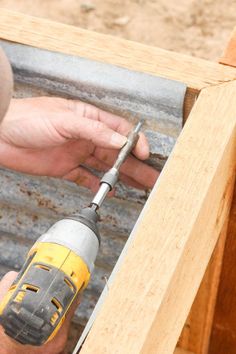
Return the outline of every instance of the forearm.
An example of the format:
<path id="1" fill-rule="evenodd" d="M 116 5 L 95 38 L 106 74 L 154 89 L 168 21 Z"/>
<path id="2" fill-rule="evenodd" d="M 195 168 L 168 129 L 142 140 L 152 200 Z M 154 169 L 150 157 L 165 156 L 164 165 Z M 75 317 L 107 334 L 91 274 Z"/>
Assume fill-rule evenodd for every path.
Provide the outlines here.
<path id="1" fill-rule="evenodd" d="M 0 123 L 3 118 L 8 108 L 11 99 L 13 87 L 13 81 L 11 68 L 9 63 L 3 51 L 0 46 Z"/>

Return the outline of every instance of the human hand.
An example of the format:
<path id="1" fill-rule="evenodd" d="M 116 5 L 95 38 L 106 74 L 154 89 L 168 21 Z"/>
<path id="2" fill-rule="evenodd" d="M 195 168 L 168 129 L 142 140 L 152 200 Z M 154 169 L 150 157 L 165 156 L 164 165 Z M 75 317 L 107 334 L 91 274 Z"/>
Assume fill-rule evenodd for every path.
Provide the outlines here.
<path id="1" fill-rule="evenodd" d="M 56 354 L 67 354 L 64 350 L 67 340 L 70 323 L 72 317 L 77 306 L 79 302 L 75 301 L 72 306 L 67 315 L 65 321 L 59 331 L 53 339 L 49 342 L 45 344 L 40 347 L 36 347 L 29 345 L 23 345 L 15 341 L 9 337 L 5 334 L 3 329 L 0 325 L 0 340 L 1 346 L 0 353 L 3 354 Z M 4 296 L 17 276 L 17 272 L 8 272 L 3 278 L 0 283 L 0 303 Z"/>
<path id="2" fill-rule="evenodd" d="M 95 191 L 99 188 L 99 179 L 87 170 L 84 166 L 92 167 L 100 171 L 106 171 L 113 163 L 117 155 L 118 151 L 126 141 L 126 136 L 133 126 L 124 119 L 82 102 L 59 98 L 39 97 L 37 98 L 13 99 L 6 115 L 0 126 L 0 164 L 5 167 L 34 175 L 42 175 L 59 177 L 74 181 Z M 153 187 L 158 176 L 158 172 L 137 159 L 145 160 L 149 154 L 148 144 L 144 135 L 140 132 L 140 137 L 133 152 L 138 159 L 133 156 L 129 156 L 121 169 L 120 179 L 134 187 L 143 189 Z"/>
<path id="3" fill-rule="evenodd" d="M 11 99 L 13 88 L 13 80 L 12 71 L 8 60 L 5 54 L 1 48 L 0 46 L 0 84 L 1 82 L 0 89 L 0 123 L 3 118 L 6 112 Z"/>

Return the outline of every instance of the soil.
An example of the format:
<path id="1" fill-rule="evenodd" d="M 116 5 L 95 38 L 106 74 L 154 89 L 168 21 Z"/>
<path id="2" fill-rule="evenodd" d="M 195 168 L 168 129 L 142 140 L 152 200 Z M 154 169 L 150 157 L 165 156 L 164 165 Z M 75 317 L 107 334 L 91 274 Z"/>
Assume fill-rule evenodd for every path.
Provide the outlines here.
<path id="1" fill-rule="evenodd" d="M 108 0 L 108 1 L 96 0 L 0 0 L 0 7 L 4 7 L 36 16 L 49 18 L 58 21 L 88 29 L 117 36 L 176 51 L 191 55 L 213 60 L 217 60 L 221 55 L 229 38 L 231 32 L 236 22 L 236 0 L 230 0 L 129 0 Z"/>

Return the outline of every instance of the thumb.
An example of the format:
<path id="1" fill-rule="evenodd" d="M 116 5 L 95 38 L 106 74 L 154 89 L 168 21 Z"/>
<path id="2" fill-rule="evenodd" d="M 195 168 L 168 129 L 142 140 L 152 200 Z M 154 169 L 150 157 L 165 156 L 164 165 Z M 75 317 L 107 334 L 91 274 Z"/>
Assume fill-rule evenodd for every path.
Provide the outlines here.
<path id="1" fill-rule="evenodd" d="M 8 273 L 7 273 L 2 279 L 0 283 L 0 303 L 3 299 L 3 298 L 12 284 L 16 277 L 18 273 L 13 271 L 12 271 Z"/>
<path id="2" fill-rule="evenodd" d="M 81 138 L 83 139 L 90 140 L 94 145 L 106 148 L 120 149 L 126 142 L 127 138 L 123 135 L 122 135 L 110 128 L 104 123 L 100 121 L 82 117 L 79 119 L 75 116 L 66 119 L 56 120 L 55 122 L 57 125 L 57 131 L 59 131 L 61 135 L 66 137 L 70 139 L 77 139 Z"/>

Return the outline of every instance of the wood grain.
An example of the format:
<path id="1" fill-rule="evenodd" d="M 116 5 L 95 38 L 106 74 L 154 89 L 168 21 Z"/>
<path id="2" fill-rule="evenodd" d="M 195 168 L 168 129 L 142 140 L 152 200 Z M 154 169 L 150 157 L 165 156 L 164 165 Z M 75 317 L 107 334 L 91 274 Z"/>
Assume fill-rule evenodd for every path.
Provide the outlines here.
<path id="1" fill-rule="evenodd" d="M 186 83 L 189 88 L 198 91 L 207 86 L 216 84 L 236 78 L 236 71 L 216 63 L 173 52 L 108 35 L 102 34 L 55 22 L 1 9 L 0 16 L 0 37 L 9 40 L 42 48 L 79 56 L 120 66 L 125 67 L 129 69 L 161 76 Z"/>
<path id="2" fill-rule="evenodd" d="M 90 31 L 44 19 L 41 19 L 2 9 L 0 10 L 0 38 L 49 50 L 61 52 L 111 64 L 137 71 L 183 82 L 188 86 L 187 90 L 184 111 L 186 119 L 199 92 L 202 88 L 232 80 L 236 78 L 236 70 L 219 64 L 177 53 L 119 38 Z"/>
<path id="3" fill-rule="evenodd" d="M 235 287 L 236 281 L 236 264 L 235 260 L 236 242 L 235 235 L 236 237 L 236 185 L 235 187 L 234 196 L 231 210 L 229 218 L 229 223 L 227 232 L 226 245 L 224 251 L 224 255 L 219 289 L 216 303 L 208 354 L 231 354 L 235 353 L 236 343 L 236 300 L 236 291 Z M 236 66 L 236 26 L 235 28 L 230 41 L 226 49 L 224 56 L 220 61 L 225 64 L 228 65 Z"/>
<path id="4" fill-rule="evenodd" d="M 231 66 L 236 67 L 236 26 L 233 32 L 230 40 L 222 58 L 220 59 L 220 63 Z"/>
<path id="5" fill-rule="evenodd" d="M 228 221 L 226 221 L 220 237 L 211 259 L 192 307 L 189 315 L 182 332 L 178 343 L 181 348 L 192 350 L 197 354 L 207 354 L 209 350 L 210 340 L 214 318 L 216 301 L 218 292 L 219 282 L 222 267 L 222 263 L 225 247 L 225 243 L 227 236 L 227 231 Z M 236 27 L 225 53 L 224 58 L 220 58 L 220 62 L 224 64 L 232 65 L 236 64 Z"/>
<path id="6" fill-rule="evenodd" d="M 176 348 L 175 352 L 173 353 L 176 354 L 195 354 L 195 353 L 185 350 L 181 348 Z"/>
<path id="7" fill-rule="evenodd" d="M 172 354 L 181 331 L 223 226 L 228 217 L 235 175 L 236 155 L 236 118 L 233 106 L 236 99 L 236 81 L 227 84 L 202 90 L 198 100 L 194 107 L 171 156 L 168 161 L 130 237 L 126 256 L 110 289 L 106 300 L 82 349 L 81 354 L 97 353 L 102 354 L 139 354 Z"/>
<path id="8" fill-rule="evenodd" d="M 192 351 L 196 354 L 207 354 L 208 352 L 213 321 L 216 301 L 223 257 L 228 224 L 228 220 L 226 220 L 221 232 L 220 236 L 202 281 L 196 297 L 193 304 L 189 315 L 182 332 L 178 343 L 179 347 Z"/>
<path id="9" fill-rule="evenodd" d="M 225 249 L 222 270 L 214 318 L 211 339 L 210 343 L 209 354 L 235 354 L 236 348 L 236 238 L 236 187 L 229 219 L 228 232 Z"/>

